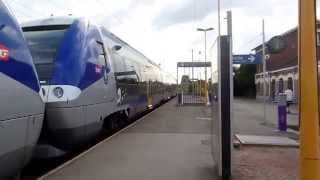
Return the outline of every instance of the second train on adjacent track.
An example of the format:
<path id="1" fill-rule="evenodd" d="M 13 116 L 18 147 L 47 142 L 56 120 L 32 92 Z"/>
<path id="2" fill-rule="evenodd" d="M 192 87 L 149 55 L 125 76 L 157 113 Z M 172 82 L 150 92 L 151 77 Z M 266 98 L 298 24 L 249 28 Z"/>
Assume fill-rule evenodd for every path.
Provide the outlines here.
<path id="1" fill-rule="evenodd" d="M 41 138 L 54 147 L 65 151 L 69 151 L 89 141 L 105 128 L 111 129 L 119 124 L 119 119 L 129 119 L 175 95 L 176 88 L 175 83 L 175 78 L 161 70 L 159 66 L 102 26 L 97 25 L 85 19 L 66 17 L 57 17 L 25 23 L 23 27 L 24 35 L 28 42 L 39 77 L 42 90 L 45 94 L 46 105 L 44 126 Z"/>

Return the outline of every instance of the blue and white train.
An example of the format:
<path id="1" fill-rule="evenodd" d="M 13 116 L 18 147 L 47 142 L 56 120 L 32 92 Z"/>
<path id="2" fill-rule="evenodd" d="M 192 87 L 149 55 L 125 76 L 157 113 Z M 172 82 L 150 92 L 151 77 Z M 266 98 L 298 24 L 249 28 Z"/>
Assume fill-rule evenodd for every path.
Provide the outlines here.
<path id="1" fill-rule="evenodd" d="M 34 21 L 23 24 L 23 30 L 33 57 L 40 81 L 42 90 L 45 94 L 46 104 L 44 130 L 41 138 L 54 147 L 65 151 L 69 151 L 83 144 L 93 138 L 105 128 L 112 128 L 118 124 L 119 118 L 129 119 L 146 110 L 175 95 L 175 79 L 170 75 L 162 71 L 160 67 L 106 29 L 102 26 L 96 25 L 83 18 L 61 17 L 52 17 L 52 18 Z"/>
<path id="2" fill-rule="evenodd" d="M 40 86 L 36 71 L 32 61 L 31 55 L 24 38 L 21 29 L 13 16 L 1 0 L 0 1 L 0 179 L 7 179 L 15 177 L 18 173 L 27 163 L 30 159 L 34 148 L 38 140 L 42 126 L 44 114 L 44 106 L 43 95 L 40 90 Z"/>

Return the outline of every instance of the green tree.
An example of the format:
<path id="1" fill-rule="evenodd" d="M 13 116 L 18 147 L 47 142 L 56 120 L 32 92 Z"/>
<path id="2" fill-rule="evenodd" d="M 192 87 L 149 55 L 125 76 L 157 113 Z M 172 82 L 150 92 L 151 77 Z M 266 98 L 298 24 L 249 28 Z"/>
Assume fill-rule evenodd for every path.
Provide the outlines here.
<path id="1" fill-rule="evenodd" d="M 254 98 L 256 94 L 255 82 L 256 66 L 257 65 L 242 65 L 238 68 L 234 68 L 234 95 L 237 96 L 247 97 Z"/>

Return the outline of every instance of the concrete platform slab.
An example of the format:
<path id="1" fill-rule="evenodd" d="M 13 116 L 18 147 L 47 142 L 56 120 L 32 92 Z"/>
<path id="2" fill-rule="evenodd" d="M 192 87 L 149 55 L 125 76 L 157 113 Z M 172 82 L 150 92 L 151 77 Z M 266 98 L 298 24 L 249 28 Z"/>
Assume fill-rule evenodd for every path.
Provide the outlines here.
<path id="1" fill-rule="evenodd" d="M 218 178 L 214 175 L 210 146 L 209 142 L 210 136 L 210 127 L 208 119 L 210 110 L 205 107 L 177 107 L 175 99 L 168 103 L 148 115 L 131 127 L 106 141 L 100 144 L 89 152 L 69 163 L 59 170 L 55 171 L 42 179 L 56 180 L 58 179 L 71 180 L 75 179 L 80 180 L 99 180 L 103 179 L 132 180 L 176 180 L 180 179 L 189 180 L 214 180 Z M 200 119 L 196 117 L 204 117 L 204 119 Z"/>
<path id="2" fill-rule="evenodd" d="M 246 145 L 257 145 L 276 146 L 283 146 L 298 147 L 299 145 L 299 143 L 297 141 L 290 139 L 286 137 L 274 136 L 261 136 L 249 135 L 245 135 L 235 134 L 236 138 L 240 141 L 241 144 Z"/>

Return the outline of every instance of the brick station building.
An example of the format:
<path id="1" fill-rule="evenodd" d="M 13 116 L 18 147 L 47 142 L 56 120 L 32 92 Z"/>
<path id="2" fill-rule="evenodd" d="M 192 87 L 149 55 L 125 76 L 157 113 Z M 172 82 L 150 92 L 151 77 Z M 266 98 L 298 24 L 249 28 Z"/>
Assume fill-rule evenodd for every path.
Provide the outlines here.
<path id="1" fill-rule="evenodd" d="M 286 32 L 282 35 L 287 44 L 286 49 L 280 53 L 267 55 L 268 58 L 266 62 L 267 75 L 266 76 L 266 91 L 267 97 L 271 100 L 275 100 L 279 93 L 283 93 L 287 88 L 292 89 L 294 97 L 294 101 L 298 99 L 298 45 L 298 29 L 294 28 Z M 256 67 L 257 72 L 255 76 L 256 92 L 256 98 L 258 99 L 263 97 L 263 65 L 259 63 Z M 317 30 L 317 52 L 318 58 L 320 54 L 320 25 L 318 21 Z M 261 45 L 253 49 L 257 53 L 261 53 L 262 49 L 262 45 Z M 317 61 L 319 62 L 319 57 Z"/>

